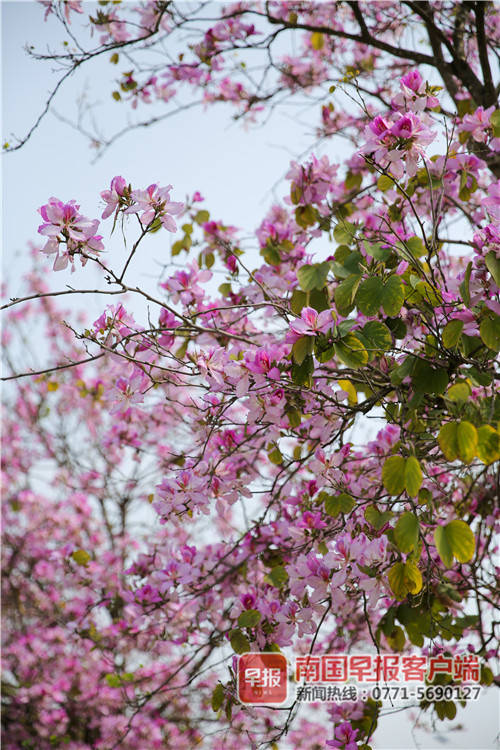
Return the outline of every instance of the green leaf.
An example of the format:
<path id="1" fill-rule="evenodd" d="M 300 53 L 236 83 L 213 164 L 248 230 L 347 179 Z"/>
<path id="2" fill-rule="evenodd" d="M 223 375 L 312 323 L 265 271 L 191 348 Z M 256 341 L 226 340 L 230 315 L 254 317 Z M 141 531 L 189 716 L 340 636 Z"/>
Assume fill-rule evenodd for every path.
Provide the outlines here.
<path id="1" fill-rule="evenodd" d="M 376 508 L 377 507 L 373 505 L 366 508 L 364 514 L 365 518 L 376 530 L 380 530 L 394 515 L 392 511 L 381 512 Z"/>
<path id="2" fill-rule="evenodd" d="M 449 382 L 449 377 L 446 369 L 433 367 L 429 363 L 422 359 L 417 359 L 414 366 L 412 376 L 412 382 L 415 390 L 424 393 L 441 394 L 445 392 Z"/>
<path id="3" fill-rule="evenodd" d="M 272 569 L 266 577 L 270 580 L 271 584 L 278 588 L 282 588 L 287 582 L 289 577 L 287 572 L 284 566 L 277 566 Z"/>
<path id="4" fill-rule="evenodd" d="M 456 436 L 457 435 L 458 454 L 464 463 L 470 463 L 476 455 L 478 442 L 478 436 L 477 431 L 474 425 L 467 421 L 463 421 L 458 424 Z"/>
<path id="5" fill-rule="evenodd" d="M 434 533 L 434 539 L 437 550 L 446 568 L 450 568 L 453 562 L 453 556 L 461 563 L 469 562 L 473 558 L 475 549 L 475 541 L 473 533 L 467 524 L 461 520 L 454 520 L 444 526 L 437 526 Z"/>
<path id="6" fill-rule="evenodd" d="M 200 209 L 196 214 L 194 218 L 194 221 L 200 225 L 208 222 L 210 218 L 210 215 L 208 211 L 204 209 Z"/>
<path id="7" fill-rule="evenodd" d="M 392 338 L 390 330 L 385 324 L 378 321 L 370 321 L 362 328 L 362 333 L 372 346 L 373 348 L 385 352 L 392 348 Z"/>
<path id="8" fill-rule="evenodd" d="M 248 628 L 252 628 L 259 624 L 261 617 L 261 613 L 257 610 L 253 609 L 249 609 L 241 613 L 238 618 L 238 625 L 242 628 L 246 627 Z"/>
<path id="9" fill-rule="evenodd" d="M 268 457 L 271 462 L 275 465 L 281 465 L 283 462 L 283 456 L 278 446 L 275 443 L 274 446 L 268 453 Z"/>
<path id="10" fill-rule="evenodd" d="M 107 683 L 109 687 L 117 688 L 121 686 L 122 682 L 120 676 L 116 674 L 112 673 L 108 673 L 105 677 L 106 683 Z"/>
<path id="11" fill-rule="evenodd" d="M 287 416 L 290 428 L 293 429 L 301 425 L 302 419 L 301 413 L 298 409 L 288 408 L 286 410 L 286 416 Z"/>
<path id="12" fill-rule="evenodd" d="M 224 688 L 222 684 L 218 683 L 212 693 L 211 702 L 211 706 L 213 711 L 217 713 L 220 709 L 224 701 Z"/>
<path id="13" fill-rule="evenodd" d="M 330 267 L 329 262 L 325 262 L 309 265 L 307 264 L 301 267 L 297 272 L 297 276 L 302 290 L 306 292 L 315 289 L 322 289 L 325 285 Z"/>
<path id="14" fill-rule="evenodd" d="M 362 255 L 358 251 L 350 252 L 344 262 L 344 268 L 348 271 L 353 274 L 361 274 L 360 263 L 363 259 Z"/>
<path id="15" fill-rule="evenodd" d="M 317 311 L 321 312 L 327 309 L 330 309 L 330 303 L 327 289 L 324 288 L 320 290 L 316 289 L 309 292 L 309 300 L 308 305 Z"/>
<path id="16" fill-rule="evenodd" d="M 297 315 L 300 315 L 302 309 L 308 305 L 307 293 L 298 289 L 295 289 L 292 294 L 290 301 L 290 305 L 291 311 Z"/>
<path id="17" fill-rule="evenodd" d="M 351 495 L 345 493 L 341 493 L 338 498 L 340 505 L 340 511 L 344 514 L 348 513 L 355 507 L 355 502 Z"/>
<path id="18" fill-rule="evenodd" d="M 314 349 L 314 337 L 308 336 L 303 336 L 295 341 L 292 347 L 292 354 L 295 362 L 299 365 L 301 365 L 306 357 L 307 356 L 312 354 Z"/>
<path id="19" fill-rule="evenodd" d="M 362 276 L 356 275 L 352 275 L 340 283 L 336 288 L 334 292 L 334 299 L 336 307 L 340 315 L 347 316 L 354 306 L 354 298 Z"/>
<path id="20" fill-rule="evenodd" d="M 395 188 L 395 183 L 393 179 L 387 175 L 383 174 L 377 179 L 377 185 L 379 189 L 383 192 L 385 192 L 391 189 Z"/>
<path id="21" fill-rule="evenodd" d="M 388 259 L 391 254 L 391 249 L 387 247 L 382 247 L 382 243 L 379 242 L 375 243 L 369 243 L 366 241 L 363 242 L 364 248 L 367 255 L 376 259 L 377 260 L 384 262 Z"/>
<path id="22" fill-rule="evenodd" d="M 458 426 L 456 422 L 451 422 L 442 426 L 438 435 L 438 443 L 442 452 L 447 460 L 452 461 L 458 458 L 458 447 L 457 434 Z"/>
<path id="23" fill-rule="evenodd" d="M 233 630 L 230 634 L 230 642 L 234 652 L 238 654 L 242 654 L 251 651 L 250 643 L 247 637 L 243 634 L 241 630 Z"/>
<path id="24" fill-rule="evenodd" d="M 416 547 L 419 537 L 419 525 L 416 516 L 410 512 L 405 512 L 399 519 L 394 529 L 394 537 L 397 545 L 401 552 L 407 553 Z"/>
<path id="25" fill-rule="evenodd" d="M 335 517 L 341 513 L 347 514 L 355 507 L 355 502 L 351 495 L 342 492 L 340 495 L 334 496 L 325 494 L 324 503 L 325 512 L 330 516 Z"/>
<path id="26" fill-rule="evenodd" d="M 355 303 L 358 308 L 364 315 L 371 316 L 377 314 L 382 304 L 382 299 L 384 288 L 383 282 L 379 277 L 375 276 L 367 279 L 361 283 L 356 294 Z"/>
<path id="27" fill-rule="evenodd" d="M 490 314 L 481 321 L 480 328 L 480 335 L 483 342 L 488 348 L 496 352 L 500 351 L 500 317 L 496 315 L 493 316 Z"/>
<path id="28" fill-rule="evenodd" d="M 500 110 L 496 110 L 491 113 L 490 119 L 490 123 L 493 129 L 493 135 L 496 139 L 500 137 Z"/>
<path id="29" fill-rule="evenodd" d="M 459 340 L 464 326 L 464 322 L 462 320 L 454 319 L 447 323 L 442 332 L 443 345 L 448 349 L 454 348 Z"/>
<path id="30" fill-rule="evenodd" d="M 324 500 L 324 505 L 325 511 L 329 516 L 335 517 L 340 514 L 340 501 L 337 496 L 327 495 Z"/>
<path id="31" fill-rule="evenodd" d="M 405 598 L 409 593 L 413 594 L 417 594 L 422 588 L 423 583 L 421 574 L 417 566 L 412 561 L 406 561 L 405 563 L 401 562 L 396 563 L 389 571 L 388 578 L 390 586 L 396 598 L 401 600 Z"/>
<path id="32" fill-rule="evenodd" d="M 404 243 L 410 251 L 414 257 L 419 257 L 427 253 L 427 249 L 424 244 L 421 238 L 417 236 L 413 236 L 405 240 Z"/>
<path id="33" fill-rule="evenodd" d="M 487 253 L 484 259 L 486 265 L 496 284 L 496 285 L 500 287 L 500 259 L 496 258 L 496 253 L 492 250 Z"/>
<path id="34" fill-rule="evenodd" d="M 295 364 L 292 365 L 291 374 L 292 381 L 296 384 L 301 385 L 309 385 L 311 381 L 311 377 L 314 371 L 314 362 L 312 356 L 307 356 L 301 365 Z"/>
<path id="35" fill-rule="evenodd" d="M 356 369 L 365 365 L 368 361 L 368 353 L 360 340 L 353 334 L 349 332 L 342 340 L 342 341 L 335 344 L 335 352 L 338 357 L 347 367 Z"/>
<path id="36" fill-rule="evenodd" d="M 387 316 L 394 317 L 399 313 L 404 302 L 404 285 L 401 279 L 398 275 L 391 275 L 385 283 L 382 298 L 382 306 Z"/>
<path id="37" fill-rule="evenodd" d="M 500 459 L 500 435 L 491 425 L 482 425 L 477 431 L 478 440 L 477 445 L 477 454 L 481 461 L 488 465 Z"/>
<path id="38" fill-rule="evenodd" d="M 467 266 L 465 274 L 464 281 L 460 284 L 459 289 L 463 300 L 466 306 L 470 307 L 471 303 L 469 286 L 472 269 L 472 260 Z"/>
<path id="39" fill-rule="evenodd" d="M 390 634 L 386 636 L 387 642 L 392 651 L 397 652 L 402 651 L 404 647 L 406 640 L 404 632 L 402 628 L 396 625 L 393 629 Z"/>
<path id="40" fill-rule="evenodd" d="M 356 173 L 348 172 L 344 183 L 346 190 L 350 191 L 359 189 L 362 183 L 363 177 L 362 173 Z"/>
<path id="41" fill-rule="evenodd" d="M 422 484 L 423 477 L 419 462 L 416 457 L 411 456 L 406 460 L 405 469 L 405 485 L 408 495 L 412 497 L 416 496 Z"/>
<path id="42" fill-rule="evenodd" d="M 405 378 L 412 374 L 414 368 L 417 360 L 413 355 L 409 355 L 403 362 L 403 363 L 395 368 L 392 372 L 390 378 L 392 385 L 400 385 Z"/>
<path id="43" fill-rule="evenodd" d="M 382 478 L 384 486 L 391 495 L 399 495 L 405 488 L 405 459 L 401 456 L 390 456 L 385 462 L 382 469 Z"/>
<path id="44" fill-rule="evenodd" d="M 355 235 L 357 229 L 355 224 L 346 221 L 342 221 L 335 226 L 333 233 L 335 240 L 341 245 L 345 244 L 349 245 Z"/>
<path id="45" fill-rule="evenodd" d="M 490 373 L 481 371 L 476 367 L 472 367 L 467 371 L 467 375 L 471 378 L 474 383 L 478 385 L 485 386 L 490 385 L 492 381 L 492 376 Z"/>

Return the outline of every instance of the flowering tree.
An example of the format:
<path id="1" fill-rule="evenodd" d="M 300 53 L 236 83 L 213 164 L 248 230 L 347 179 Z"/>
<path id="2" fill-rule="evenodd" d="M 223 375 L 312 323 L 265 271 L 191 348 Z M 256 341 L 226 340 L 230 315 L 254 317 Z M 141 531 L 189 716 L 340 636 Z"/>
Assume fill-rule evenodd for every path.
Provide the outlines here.
<path id="1" fill-rule="evenodd" d="M 494 562 L 500 451 L 497 354 L 500 349 L 500 113 L 492 67 L 498 40 L 498 10 L 488 3 L 239 3 L 228 7 L 147 2 L 137 7 L 104 2 L 77 31 L 83 3 L 42 1 L 71 33 L 73 47 L 56 57 L 67 67 L 62 82 L 88 60 L 109 53 L 113 65 L 125 54 L 128 68 L 113 93 L 118 105 L 144 109 L 151 100 L 165 101 L 165 118 L 198 92 L 203 102 L 231 101 L 239 118 L 257 121 L 286 99 L 307 100 L 320 116 L 317 133 L 326 154 L 291 163 L 284 202 L 271 206 L 250 244 L 240 240 L 239 229 L 211 217 L 198 191 L 183 203 L 171 185 L 132 186 L 125 176 L 115 176 L 102 195 L 101 219 L 87 218 L 76 201 L 51 198 L 41 208 L 40 245 L 28 295 L 7 301 L 6 345 L 11 345 L 7 422 L 4 580 L 5 642 L 4 724 L 6 748 L 192 747 L 199 742 L 213 749 L 269 746 L 367 748 L 384 710 L 373 698 L 303 711 L 293 698 L 281 709 L 241 705 L 236 694 L 236 655 L 254 651 L 308 654 L 368 652 L 480 655 L 482 685 L 494 681 L 496 583 Z M 154 292 L 135 285 L 132 271 L 149 237 L 167 231 L 182 270 L 166 267 Z M 27 371 L 15 349 L 24 329 L 41 325 L 52 356 L 47 368 Z M 103 276 L 100 289 L 48 289 L 43 270 L 68 274 L 77 262 L 96 266 Z M 65 295 L 112 295 L 98 320 L 69 320 L 55 298 Z M 420 706 L 440 719 L 455 717 L 457 704 L 440 696 Z M 129 242 L 122 256 L 104 260 L 107 236 L 119 227 Z M 350 146 L 341 163 L 334 163 L 327 153 L 337 137 Z M 148 308 L 142 320 L 130 312 L 130 298 L 142 299 Z M 175 40 L 179 55 L 159 57 L 165 38 Z M 151 505 L 159 521 L 137 526 Z M 377 438 L 365 437 L 370 418 L 377 420 Z M 216 269 L 226 275 L 218 289 L 210 282 Z"/>

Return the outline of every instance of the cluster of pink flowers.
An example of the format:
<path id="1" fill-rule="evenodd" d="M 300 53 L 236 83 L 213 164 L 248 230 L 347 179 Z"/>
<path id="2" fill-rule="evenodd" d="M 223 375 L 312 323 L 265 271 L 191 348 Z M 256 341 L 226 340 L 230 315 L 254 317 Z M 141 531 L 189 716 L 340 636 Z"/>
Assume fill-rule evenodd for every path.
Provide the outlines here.
<path id="1" fill-rule="evenodd" d="M 159 219 L 163 227 L 171 232 L 175 232 L 177 227 L 173 217 L 181 213 L 184 209 L 184 203 L 171 201 L 170 196 L 172 185 L 161 187 L 156 184 L 152 184 L 145 190 L 132 190 L 123 177 L 117 176 L 112 179 L 110 189 L 102 192 L 101 196 L 107 205 L 102 215 L 103 219 L 122 209 L 124 214 L 138 214 L 142 212 L 140 218 L 141 223 L 146 226 L 151 225 L 154 220 Z"/>
<path id="2" fill-rule="evenodd" d="M 300 165 L 294 161 L 291 162 L 291 167 L 285 177 L 291 181 L 291 190 L 292 202 L 299 205 L 317 204 L 322 205 L 329 193 L 335 190 L 335 182 L 338 169 L 337 165 L 331 164 L 327 156 L 323 156 L 318 160 L 313 154 L 310 161 L 305 165 Z"/>
<path id="3" fill-rule="evenodd" d="M 359 153 L 371 156 L 376 164 L 390 171 L 392 175 L 398 179 L 404 178 L 405 170 L 408 177 L 412 177 L 417 173 L 419 159 L 428 160 L 425 149 L 435 138 L 435 132 L 429 129 L 422 119 L 413 112 L 408 112 L 404 114 L 392 115 L 385 117 L 378 115 L 366 126 L 365 131 L 366 142 L 361 148 Z"/>
<path id="4" fill-rule="evenodd" d="M 491 115 L 495 110 L 495 105 L 485 109 L 480 105 L 472 114 L 465 114 L 457 128 L 458 133 L 469 133 L 473 140 L 480 143 L 487 143 L 492 134 L 492 128 L 490 120 Z M 500 149 L 500 139 L 495 139 L 498 143 Z M 496 143 L 492 145 L 495 147 Z"/>
<path id="5" fill-rule="evenodd" d="M 53 269 L 57 271 L 66 268 L 69 262 L 74 272 L 74 255 L 80 255 L 82 266 L 88 261 L 87 252 L 94 255 L 105 249 L 102 243 L 102 236 L 96 234 L 99 224 L 99 220 L 92 220 L 79 213 L 80 206 L 73 200 L 65 203 L 53 197 L 48 202 L 40 208 L 39 212 L 45 223 L 39 226 L 38 233 L 49 238 L 41 251 L 46 254 L 56 254 Z"/>
<path id="6" fill-rule="evenodd" d="M 430 92 L 428 83 L 424 81 L 420 73 L 417 69 L 409 70 L 400 80 L 400 91 L 391 101 L 392 106 L 396 109 L 409 110 L 415 112 L 421 112 L 426 109 L 431 109 L 436 107 L 440 104 L 438 98 Z"/>

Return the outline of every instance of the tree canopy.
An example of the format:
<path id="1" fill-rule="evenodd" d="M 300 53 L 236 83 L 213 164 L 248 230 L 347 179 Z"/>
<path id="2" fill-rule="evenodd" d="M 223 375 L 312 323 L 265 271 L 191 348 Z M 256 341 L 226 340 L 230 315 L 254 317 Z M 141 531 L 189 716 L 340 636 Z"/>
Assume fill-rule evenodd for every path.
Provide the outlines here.
<path id="1" fill-rule="evenodd" d="M 369 748 L 388 707 L 374 691 L 308 708 L 297 698 L 301 680 L 289 676 L 288 701 L 279 706 L 246 705 L 238 699 L 238 658 L 247 652 L 282 653 L 289 658 L 372 653 L 382 666 L 373 681 L 389 682 L 385 657 L 421 655 L 481 665 L 476 681 L 483 687 L 495 682 L 497 583 L 500 411 L 497 390 L 500 343 L 500 121 L 498 68 L 499 10 L 490 2 L 384 2 L 126 3 L 41 0 L 46 18 L 56 16 L 69 37 L 63 51 L 28 49 L 32 57 L 57 64 L 62 74 L 37 121 L 3 151 L 22 149 L 75 71 L 96 58 L 117 69 L 116 85 L 109 93 L 123 122 L 125 108 L 136 110 L 134 123 L 103 133 L 94 116 L 75 124 L 101 152 L 133 128 L 155 127 L 184 108 L 230 102 L 236 119 L 260 128 L 279 106 L 307 106 L 316 137 L 310 152 L 289 164 L 287 195 L 269 207 L 258 227 L 240 229 L 212 215 L 195 182 L 186 201 L 162 174 L 160 184 L 132 185 L 125 172 L 96 187 L 95 211 L 88 217 L 80 212 L 76 172 L 72 199 L 51 197 L 50 175 L 25 296 L 9 288 L 5 304 L 4 535 L 4 676 L 2 725 L 6 750 L 148 748 Z M 417 702 L 421 711 L 438 720 L 455 718 L 465 695 L 443 689 L 468 683 L 466 672 L 441 670 Z M 170 257 L 151 292 L 133 278 L 145 246 L 158 232 L 171 239 Z M 34 371 L 23 358 L 23 345 L 35 332 L 51 359 L 47 367 Z M 76 264 L 99 269 L 99 288 L 73 287 L 70 273 Z M 84 310 L 87 295 L 103 299 L 102 313 L 94 322 Z M 104 253 L 112 233 L 123 238 L 121 252 Z M 68 295 L 82 303 L 78 316 L 63 307 Z M 142 316 L 131 310 L 131 299 L 143 301 Z M 55 291 L 46 284 L 53 272 L 61 287 Z"/>

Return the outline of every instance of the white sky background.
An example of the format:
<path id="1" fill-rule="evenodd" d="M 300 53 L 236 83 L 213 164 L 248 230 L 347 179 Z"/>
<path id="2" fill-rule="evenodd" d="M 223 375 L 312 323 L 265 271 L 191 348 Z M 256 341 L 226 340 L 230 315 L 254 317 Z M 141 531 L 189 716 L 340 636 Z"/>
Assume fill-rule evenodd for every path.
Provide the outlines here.
<path id="1" fill-rule="evenodd" d="M 210 211 L 211 218 L 241 227 L 247 237 L 258 225 L 273 200 L 271 189 L 284 175 L 290 162 L 312 142 L 302 115 L 291 108 L 286 114 L 277 114 L 262 128 L 244 129 L 242 125 L 231 121 L 232 108 L 223 105 L 184 112 L 152 128 L 129 133 L 112 146 L 96 163 L 90 164 L 94 154 L 85 138 L 49 114 L 22 150 L 2 157 L 3 211 L 3 271 L 10 295 L 20 296 L 25 291 L 21 277 L 31 266 L 26 243 L 38 240 L 37 229 L 42 220 L 36 210 L 52 195 L 64 201 L 76 198 L 84 215 L 99 219 L 103 209 L 99 193 L 108 188 L 111 177 L 121 174 L 138 189 L 155 182 L 174 185 L 173 200 L 181 200 L 198 189 L 207 200 L 200 206 Z M 33 43 L 39 51 L 59 48 L 63 38 L 53 17 L 43 23 L 44 8 L 32 1 L 0 2 L 2 13 L 2 141 L 11 139 L 11 132 L 23 137 L 38 115 L 56 78 L 51 71 L 52 64 L 32 61 L 22 48 Z M 382 719 L 374 747 L 381 750 L 438 749 L 491 750 L 499 731 L 498 690 L 492 689 L 476 704 L 470 704 L 465 712 L 459 707 L 456 721 L 437 723 L 438 733 L 416 730 L 407 711 Z M 72 120 L 76 117 L 75 99 L 91 84 L 90 100 L 104 103 L 97 117 L 110 124 L 109 133 L 124 126 L 127 115 L 134 117 L 129 104 L 111 101 L 112 80 L 125 68 L 101 60 L 84 67 L 68 82 L 54 105 L 56 110 Z M 128 279 L 142 286 L 151 285 L 160 265 L 170 260 L 169 244 L 177 238 L 163 230 L 151 241 L 145 243 L 130 267 Z M 90 262 L 71 275 L 69 269 L 56 273 L 51 271 L 52 258 L 46 258 L 47 275 L 53 289 L 64 289 L 66 285 L 104 288 Z M 127 255 L 117 237 L 110 245 L 106 240 L 113 221 L 107 220 L 100 229 L 110 252 L 105 258 L 115 270 Z M 109 301 L 115 303 L 116 299 L 102 297 L 92 300 L 87 295 L 83 301 L 91 323 Z M 144 106 L 134 115 L 142 119 L 156 110 Z M 326 151 L 332 161 L 340 158 L 329 143 Z M 282 181 L 273 197 L 281 198 L 287 190 Z M 465 731 L 452 731 L 459 723 L 466 727 Z M 250 265 L 260 263 L 256 254 Z M 44 362 L 44 351 L 40 350 L 40 361 Z M 87 11 L 96 6 L 83 4 Z M 301 123 L 292 118 L 300 114 Z M 180 263 L 185 256 L 175 258 Z M 70 306 L 66 296 L 64 306 Z"/>

